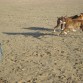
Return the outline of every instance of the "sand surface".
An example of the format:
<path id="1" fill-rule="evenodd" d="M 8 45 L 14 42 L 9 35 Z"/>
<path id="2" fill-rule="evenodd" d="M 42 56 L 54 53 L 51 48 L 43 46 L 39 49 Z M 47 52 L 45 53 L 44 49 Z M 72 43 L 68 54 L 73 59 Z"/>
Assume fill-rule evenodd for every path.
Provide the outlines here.
<path id="1" fill-rule="evenodd" d="M 83 0 L 0 0 L 0 41 L 3 54 L 2 61 L 1 63 L 0 61 L 0 83 L 83 83 L 83 32 L 80 30 L 79 30 L 75 32 L 70 32 L 65 36 L 58 36 L 58 35 L 60 32 L 60 27 L 56 29 L 56 31 L 54 34 L 53 29 L 53 28 L 56 24 L 57 17 L 64 16 L 70 16 L 78 14 L 83 13 Z"/>

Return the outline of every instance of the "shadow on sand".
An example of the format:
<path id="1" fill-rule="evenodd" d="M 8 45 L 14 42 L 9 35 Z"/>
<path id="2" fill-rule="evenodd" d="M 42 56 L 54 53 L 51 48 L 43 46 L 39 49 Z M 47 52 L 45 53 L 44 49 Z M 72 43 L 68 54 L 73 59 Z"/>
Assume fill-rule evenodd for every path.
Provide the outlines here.
<path id="1" fill-rule="evenodd" d="M 25 29 L 38 31 L 50 31 L 50 32 L 54 30 L 52 29 L 41 27 L 29 27 L 27 28 L 22 28 Z"/>
<path id="2" fill-rule="evenodd" d="M 51 33 L 46 33 L 34 32 L 28 32 L 24 33 L 26 32 L 21 33 L 15 32 L 3 32 L 3 34 L 12 35 L 18 35 L 31 36 L 37 38 L 39 38 L 41 36 L 47 36 L 45 35 L 54 36 L 58 36 L 58 35 Z"/>
<path id="3" fill-rule="evenodd" d="M 40 27 L 30 27 L 28 28 L 22 28 L 25 29 L 33 30 L 30 32 L 3 32 L 3 34 L 12 35 L 24 35 L 25 37 L 30 36 L 37 38 L 45 36 L 49 35 L 47 36 L 59 36 L 53 33 L 53 29 L 44 28 Z M 47 32 L 39 32 L 41 31 L 49 31 Z M 49 34 L 49 32 L 50 32 L 50 33 Z"/>

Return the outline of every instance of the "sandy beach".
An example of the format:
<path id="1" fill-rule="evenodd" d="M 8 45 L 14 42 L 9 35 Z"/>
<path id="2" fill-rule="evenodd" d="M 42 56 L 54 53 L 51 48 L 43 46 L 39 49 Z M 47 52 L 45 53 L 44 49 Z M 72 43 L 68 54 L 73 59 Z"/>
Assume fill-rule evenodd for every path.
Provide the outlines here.
<path id="1" fill-rule="evenodd" d="M 83 0 L 0 0 L 0 40 L 2 52 L 2 57 L 0 57 L 3 60 L 1 61 L 0 62 L 0 83 L 83 83 L 83 32 L 80 30 L 75 31 L 77 32 L 70 32 L 66 35 L 58 36 L 61 30 L 60 27 L 56 29 L 56 32 L 53 32 L 54 25 L 55 27 L 56 25 L 57 17 L 64 16 L 80 15 L 80 13 L 83 13 Z"/>

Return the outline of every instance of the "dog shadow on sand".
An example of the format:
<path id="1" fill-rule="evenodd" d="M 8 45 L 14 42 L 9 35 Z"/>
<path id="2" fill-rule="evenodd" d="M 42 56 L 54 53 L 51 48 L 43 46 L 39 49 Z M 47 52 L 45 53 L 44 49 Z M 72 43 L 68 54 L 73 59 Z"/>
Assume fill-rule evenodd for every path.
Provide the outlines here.
<path id="1" fill-rule="evenodd" d="M 25 37 L 30 36 L 37 38 L 45 36 L 59 36 L 56 34 L 54 34 L 53 29 L 46 28 L 42 27 L 31 27 L 27 28 L 23 28 L 21 29 L 26 29 L 28 31 L 26 32 L 3 32 L 3 34 L 12 35 L 24 35 Z"/>
<path id="2" fill-rule="evenodd" d="M 25 29 L 37 31 L 50 31 L 50 32 L 54 30 L 52 29 L 41 27 L 27 27 L 29 28 L 25 27 L 22 29 Z"/>

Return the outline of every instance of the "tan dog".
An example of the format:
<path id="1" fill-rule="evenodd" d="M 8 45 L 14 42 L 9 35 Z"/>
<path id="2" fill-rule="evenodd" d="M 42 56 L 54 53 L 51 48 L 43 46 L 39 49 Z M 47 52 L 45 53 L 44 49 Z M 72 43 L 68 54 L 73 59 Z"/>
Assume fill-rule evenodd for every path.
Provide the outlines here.
<path id="1" fill-rule="evenodd" d="M 55 28 L 59 28 L 57 27 L 61 26 L 61 29 L 62 31 L 66 23 L 64 17 L 59 17 L 57 20 L 57 24 L 54 28 L 54 32 L 55 32 Z M 83 13 L 81 13 L 80 16 L 76 15 L 70 17 L 66 17 L 69 19 L 82 20 L 83 20 Z"/>
<path id="2" fill-rule="evenodd" d="M 76 19 L 67 18 L 63 17 L 63 19 L 61 20 L 64 24 L 65 21 L 65 27 L 61 32 L 60 34 L 65 33 L 63 34 L 67 34 L 68 31 L 76 31 L 76 28 L 80 28 L 83 32 L 83 21 L 80 17 Z"/>
<path id="3" fill-rule="evenodd" d="M 61 30 L 63 30 L 65 23 L 64 19 L 63 19 L 64 17 L 62 15 L 61 17 L 57 17 L 57 24 L 54 28 L 54 32 L 55 32 L 55 28 L 59 28 L 57 27 L 61 26 Z M 67 17 L 73 19 L 78 18 L 78 15 L 74 15 L 76 16 Z M 61 21 L 63 20 L 64 22 Z M 66 17 L 66 16 L 65 15 L 65 17 Z"/>

